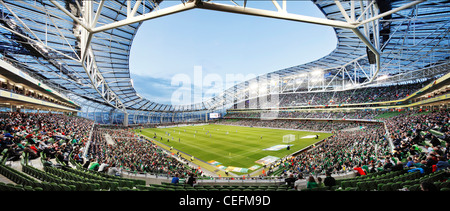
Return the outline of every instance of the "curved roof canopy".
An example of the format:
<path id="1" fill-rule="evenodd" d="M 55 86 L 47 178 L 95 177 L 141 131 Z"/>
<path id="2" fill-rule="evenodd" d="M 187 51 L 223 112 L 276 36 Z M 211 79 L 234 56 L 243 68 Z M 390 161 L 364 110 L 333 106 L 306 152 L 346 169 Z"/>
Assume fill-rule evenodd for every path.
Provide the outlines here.
<path id="1" fill-rule="evenodd" d="M 276 78 L 277 92 L 327 90 L 338 90 L 379 83 L 397 82 L 418 79 L 448 71 L 447 65 L 450 54 L 449 40 L 450 18 L 450 2 L 437 0 L 423 1 L 400 0 L 344 1 L 312 0 L 323 13 L 327 19 L 316 18 L 288 13 L 289 1 L 273 0 L 274 10 L 252 8 L 251 1 L 236 2 L 232 1 L 180 1 L 179 5 L 163 8 L 163 0 L 91 0 L 87 1 L 75 0 L 37 0 L 33 1 L 9 0 L 0 0 L 0 52 L 6 60 L 14 63 L 60 92 L 84 105 L 88 104 L 109 109 L 167 112 L 210 110 L 248 97 L 249 81 L 237 85 L 212 98 L 196 104 L 181 106 L 162 104 L 142 97 L 136 92 L 130 79 L 129 62 L 130 50 L 133 38 L 142 22 L 174 13 L 192 9 L 207 9 L 317 24 L 333 26 L 338 40 L 336 48 L 332 53 L 316 61 L 271 72 L 254 79 L 258 81 L 263 77 L 271 80 Z M 319 69 L 321 74 L 317 84 L 302 82 L 308 80 L 312 82 Z"/>

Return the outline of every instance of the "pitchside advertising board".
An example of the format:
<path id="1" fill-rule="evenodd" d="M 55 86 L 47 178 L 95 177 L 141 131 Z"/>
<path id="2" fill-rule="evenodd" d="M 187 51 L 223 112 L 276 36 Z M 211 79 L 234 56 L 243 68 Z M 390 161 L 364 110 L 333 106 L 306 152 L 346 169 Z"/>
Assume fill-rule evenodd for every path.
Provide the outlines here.
<path id="1" fill-rule="evenodd" d="M 210 119 L 214 119 L 221 118 L 221 114 L 219 113 L 209 113 L 209 117 Z"/>

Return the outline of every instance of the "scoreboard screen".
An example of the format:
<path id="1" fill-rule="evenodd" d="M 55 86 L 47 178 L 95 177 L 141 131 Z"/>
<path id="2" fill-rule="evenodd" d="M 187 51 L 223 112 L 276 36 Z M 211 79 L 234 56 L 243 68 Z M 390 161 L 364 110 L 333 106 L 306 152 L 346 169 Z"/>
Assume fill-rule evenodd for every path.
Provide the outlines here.
<path id="1" fill-rule="evenodd" d="M 210 119 L 220 118 L 221 117 L 220 113 L 210 113 L 209 116 Z"/>

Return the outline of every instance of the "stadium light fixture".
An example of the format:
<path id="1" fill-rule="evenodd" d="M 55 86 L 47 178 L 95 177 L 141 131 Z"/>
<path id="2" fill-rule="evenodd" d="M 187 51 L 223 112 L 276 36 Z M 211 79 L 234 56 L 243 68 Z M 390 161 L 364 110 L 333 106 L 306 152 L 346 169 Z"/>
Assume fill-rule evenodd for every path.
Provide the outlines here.
<path id="1" fill-rule="evenodd" d="M 318 68 L 316 68 L 315 70 L 314 68 L 311 72 L 311 75 L 313 76 L 317 76 L 316 77 L 323 74 L 323 70 Z"/>
<path id="2" fill-rule="evenodd" d="M 307 76 L 307 74 L 306 73 L 302 73 L 297 76 L 300 78 L 306 78 Z"/>
<path id="3" fill-rule="evenodd" d="M 35 42 L 36 46 L 40 49 L 46 53 L 48 53 L 48 49 L 41 43 L 37 42 Z"/>
<path id="4" fill-rule="evenodd" d="M 313 83 L 323 82 L 324 80 L 324 79 L 320 77 L 315 77 L 317 78 L 312 78 L 309 80 Z"/>
<path id="5" fill-rule="evenodd" d="M 389 75 L 383 75 L 379 76 L 376 80 L 377 81 L 384 80 L 389 78 Z"/>
<path id="6" fill-rule="evenodd" d="M 258 83 L 254 82 L 249 85 L 249 89 L 252 91 L 254 91 L 258 89 Z"/>
<path id="7" fill-rule="evenodd" d="M 278 85 L 278 81 L 274 80 L 270 80 L 270 84 L 271 86 L 275 86 Z"/>

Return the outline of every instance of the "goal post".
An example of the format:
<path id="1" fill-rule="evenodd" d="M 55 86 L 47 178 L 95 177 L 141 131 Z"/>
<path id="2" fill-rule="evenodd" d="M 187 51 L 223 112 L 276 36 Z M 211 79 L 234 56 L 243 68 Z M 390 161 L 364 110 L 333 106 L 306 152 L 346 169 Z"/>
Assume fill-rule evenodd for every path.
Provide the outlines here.
<path id="1" fill-rule="evenodd" d="M 287 134 L 289 135 L 284 135 L 283 138 L 283 143 L 289 143 L 295 141 L 295 135 L 291 134 Z"/>

